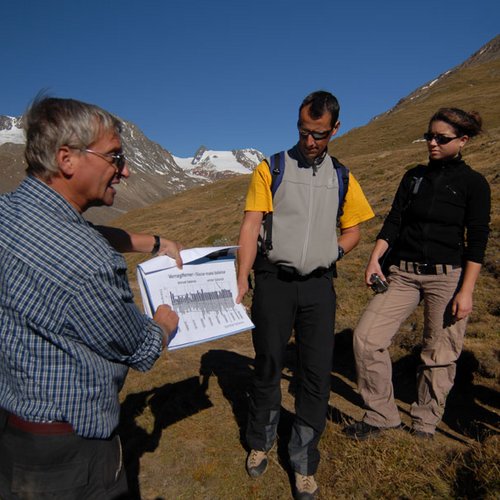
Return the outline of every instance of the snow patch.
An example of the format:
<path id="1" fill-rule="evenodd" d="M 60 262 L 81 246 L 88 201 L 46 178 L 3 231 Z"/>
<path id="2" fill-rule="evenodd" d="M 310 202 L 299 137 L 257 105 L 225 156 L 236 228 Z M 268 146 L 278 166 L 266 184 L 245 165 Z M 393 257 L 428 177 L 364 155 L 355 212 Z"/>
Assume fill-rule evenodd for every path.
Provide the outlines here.
<path id="1" fill-rule="evenodd" d="M 0 130 L 0 145 L 7 143 L 21 144 L 25 144 L 25 136 L 24 131 L 21 127 L 17 126 L 18 118 L 8 117 L 11 121 L 8 127 Z"/>
<path id="2" fill-rule="evenodd" d="M 231 172 L 239 174 L 247 174 L 251 173 L 252 169 L 240 163 L 232 151 L 225 151 L 205 150 L 199 157 L 194 157 L 184 158 L 173 156 L 175 163 L 182 169 L 188 173 L 201 168 L 215 172 Z M 254 168 L 260 161 L 259 153 L 253 150 L 240 150 L 239 153 L 243 155 Z"/>

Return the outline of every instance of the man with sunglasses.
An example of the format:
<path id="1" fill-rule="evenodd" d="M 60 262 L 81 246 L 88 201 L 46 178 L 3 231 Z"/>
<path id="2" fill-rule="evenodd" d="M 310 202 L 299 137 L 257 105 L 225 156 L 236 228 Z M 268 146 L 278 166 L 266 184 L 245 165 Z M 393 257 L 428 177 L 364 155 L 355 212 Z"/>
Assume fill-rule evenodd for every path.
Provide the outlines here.
<path id="1" fill-rule="evenodd" d="M 351 174 L 340 220 L 340 236 L 337 238 L 336 221 L 339 204 L 339 183 L 332 159 L 327 153 L 328 142 L 339 129 L 339 106 L 336 98 L 328 92 L 318 91 L 306 97 L 300 106 L 298 124 L 299 139 L 297 144 L 284 154 L 285 167 L 282 180 L 273 197 L 271 192 L 272 176 L 267 162 L 263 162 L 254 170 L 246 201 L 245 213 L 240 232 L 238 262 L 238 303 L 248 291 L 248 278 L 252 267 L 256 276 L 252 307 L 252 318 L 255 324 L 253 339 L 256 356 L 254 378 L 249 400 L 250 409 L 247 430 L 247 443 L 250 449 L 246 465 L 249 476 L 256 477 L 262 475 L 268 466 L 268 453 L 275 443 L 281 402 L 280 382 L 287 344 L 294 328 L 298 363 L 296 374 L 298 381 L 295 402 L 296 415 L 289 444 L 290 461 L 295 474 L 295 498 L 314 498 L 318 490 L 314 476 L 319 463 L 318 443 L 325 426 L 330 389 L 330 377 L 333 348 L 336 297 L 332 281 L 335 262 L 357 245 L 360 237 L 360 223 L 373 217 L 373 213 L 356 180 Z M 272 211 L 272 248 L 264 249 L 262 243 L 266 238 L 263 220 Z"/>
<path id="2" fill-rule="evenodd" d="M 126 275 L 126 262 L 82 215 L 89 206 L 113 204 L 116 184 L 130 175 L 122 150 L 120 121 L 96 106 L 69 99 L 41 98 L 34 102 L 25 116 L 27 176 L 14 192 L 0 197 L 0 411 L 0 497 L 5 500 L 23 498 L 124 498 L 128 490 L 117 429 L 120 405 L 118 395 L 129 368 L 145 371 L 151 368 L 176 328 L 178 318 L 168 305 L 158 307 L 153 320 L 141 314 L 135 305 Z M 145 250 L 148 246 L 179 257 L 175 243 L 145 235 L 128 235 L 123 231 L 101 228 L 102 233 L 124 250 Z"/>

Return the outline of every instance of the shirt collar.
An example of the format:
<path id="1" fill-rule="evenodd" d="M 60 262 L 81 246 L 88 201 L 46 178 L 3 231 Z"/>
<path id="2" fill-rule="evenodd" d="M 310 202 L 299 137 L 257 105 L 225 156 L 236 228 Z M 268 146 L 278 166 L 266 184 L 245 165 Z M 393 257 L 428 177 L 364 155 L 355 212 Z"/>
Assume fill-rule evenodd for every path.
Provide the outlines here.
<path id="1" fill-rule="evenodd" d="M 18 190 L 25 195 L 26 199 L 31 201 L 34 206 L 32 210 L 39 210 L 41 205 L 54 212 L 58 212 L 60 216 L 72 221 L 87 223 L 82 215 L 61 195 L 44 182 L 36 177 L 28 175 L 19 186 Z"/>

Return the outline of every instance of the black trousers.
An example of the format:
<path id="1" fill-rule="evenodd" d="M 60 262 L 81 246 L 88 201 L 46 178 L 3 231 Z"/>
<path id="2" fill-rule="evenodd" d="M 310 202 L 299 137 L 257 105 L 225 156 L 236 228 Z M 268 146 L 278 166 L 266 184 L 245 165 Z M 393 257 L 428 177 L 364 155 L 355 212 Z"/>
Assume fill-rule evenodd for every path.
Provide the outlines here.
<path id="1" fill-rule="evenodd" d="M 4 410 L 0 410 L 0 496 L 2 500 L 34 499 L 71 500 L 69 499 L 96 500 L 123 499 L 128 498 L 127 482 L 122 460 L 120 438 L 116 435 L 109 439 L 85 439 L 73 433 L 57 435 L 42 435 L 29 433 L 8 425 L 6 421 Z"/>
<path id="2" fill-rule="evenodd" d="M 325 426 L 329 398 L 333 351 L 336 298 L 331 271 L 305 278 L 281 272 L 256 271 L 254 296 L 252 306 L 252 319 L 256 327 L 253 332 L 253 342 L 256 356 L 253 382 L 249 399 L 249 417 L 246 436 L 248 446 L 252 449 L 269 451 L 275 441 L 281 403 L 281 391 L 280 387 L 285 351 L 293 329 L 298 352 L 297 385 L 295 400 L 295 418 L 288 447 L 292 468 L 301 474 L 310 475 L 316 472 L 319 462 L 318 443 Z"/>

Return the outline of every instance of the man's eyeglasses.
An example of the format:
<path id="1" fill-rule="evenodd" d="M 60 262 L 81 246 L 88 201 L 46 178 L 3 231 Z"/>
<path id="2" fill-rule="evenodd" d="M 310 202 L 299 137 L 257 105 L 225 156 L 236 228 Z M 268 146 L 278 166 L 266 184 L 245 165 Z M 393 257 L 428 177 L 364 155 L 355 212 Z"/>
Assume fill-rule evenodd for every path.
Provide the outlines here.
<path id="1" fill-rule="evenodd" d="M 309 130 L 298 127 L 298 130 L 301 137 L 306 138 L 310 135 L 312 136 L 314 140 L 322 140 L 328 137 L 330 133 L 331 133 L 333 129 L 331 129 L 327 131 L 321 132 L 309 131 Z"/>
<path id="2" fill-rule="evenodd" d="M 102 153 L 89 149 L 81 149 L 82 152 L 93 154 L 102 158 L 114 165 L 117 169 L 117 172 L 120 176 L 126 164 L 126 156 L 122 153 Z"/>
<path id="3" fill-rule="evenodd" d="M 443 145 L 447 144 L 453 140 L 459 138 L 458 136 L 452 137 L 446 136 L 441 134 L 425 133 L 424 132 L 423 137 L 427 142 L 432 142 L 430 141 L 435 140 L 438 145 Z"/>

